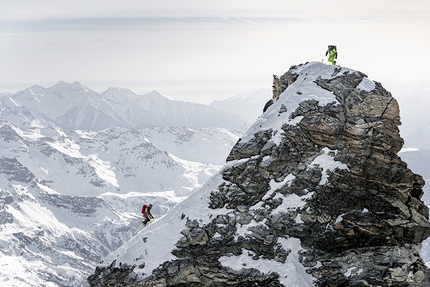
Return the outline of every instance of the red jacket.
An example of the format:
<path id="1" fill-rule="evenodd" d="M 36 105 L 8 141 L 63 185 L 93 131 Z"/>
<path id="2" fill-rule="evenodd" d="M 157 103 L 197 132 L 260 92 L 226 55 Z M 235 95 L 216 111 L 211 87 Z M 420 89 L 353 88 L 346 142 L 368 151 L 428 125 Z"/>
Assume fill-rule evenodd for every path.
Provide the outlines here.
<path id="1" fill-rule="evenodd" d="M 150 212 L 151 208 L 147 205 L 145 203 L 142 207 L 142 214 L 146 215 L 150 217 L 153 217 L 151 213 Z"/>

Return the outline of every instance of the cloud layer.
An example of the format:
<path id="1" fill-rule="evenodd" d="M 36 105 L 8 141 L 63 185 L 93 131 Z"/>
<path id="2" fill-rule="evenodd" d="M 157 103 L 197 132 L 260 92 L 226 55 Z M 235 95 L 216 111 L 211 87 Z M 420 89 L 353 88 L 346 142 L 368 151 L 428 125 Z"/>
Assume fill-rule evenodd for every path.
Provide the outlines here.
<path id="1" fill-rule="evenodd" d="M 339 49 L 338 64 L 365 72 L 372 78 L 379 81 L 389 79 L 396 81 L 407 75 L 406 81 L 422 81 L 430 78 L 429 65 L 430 37 L 427 30 L 430 25 L 430 9 L 425 0 L 391 1 L 389 5 L 373 1 L 343 1 L 339 0 L 323 1 L 310 0 L 302 1 L 191 1 L 46 1 L 19 1 L 2 1 L 0 29 L 0 91 L 15 91 L 33 84 L 50 85 L 62 80 L 72 82 L 77 80 L 94 89 L 103 90 L 110 86 L 128 87 L 140 92 L 156 89 L 162 92 L 233 91 L 271 87 L 271 75 L 285 72 L 290 66 L 308 61 L 325 61 L 324 53 L 328 44 L 336 44 Z"/>

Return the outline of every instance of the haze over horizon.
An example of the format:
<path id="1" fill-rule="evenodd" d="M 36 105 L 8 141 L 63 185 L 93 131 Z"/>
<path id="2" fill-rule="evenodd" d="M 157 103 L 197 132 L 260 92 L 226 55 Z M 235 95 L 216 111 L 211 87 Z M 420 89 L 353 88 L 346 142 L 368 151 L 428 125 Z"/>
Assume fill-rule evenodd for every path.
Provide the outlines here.
<path id="1" fill-rule="evenodd" d="M 327 61 L 324 55 L 328 44 L 336 44 L 339 51 L 338 65 L 367 73 L 370 79 L 385 83 L 416 83 L 429 81 L 430 52 L 430 6 L 426 0 L 390 1 L 390 5 L 373 1 L 310 0 L 300 1 L 225 1 L 191 0 L 183 1 L 163 0 L 155 2 L 128 0 L 91 1 L 51 0 L 33 1 L 20 0 L 16 1 L 1 1 L 0 22 L 0 92 L 16 92 L 36 84 L 49 87 L 62 80 L 71 83 L 77 81 L 100 93 L 111 86 L 131 89 L 141 94 L 156 90 L 169 97 L 180 100 L 207 103 L 233 96 L 242 92 L 264 88 L 271 89 L 273 74 L 282 75 L 290 66 L 311 61 Z"/>

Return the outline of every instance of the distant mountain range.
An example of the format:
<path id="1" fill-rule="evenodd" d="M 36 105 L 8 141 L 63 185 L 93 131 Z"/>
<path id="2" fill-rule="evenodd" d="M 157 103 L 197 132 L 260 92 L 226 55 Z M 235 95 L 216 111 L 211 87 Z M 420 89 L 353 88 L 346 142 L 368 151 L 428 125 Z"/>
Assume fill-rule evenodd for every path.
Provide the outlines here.
<path id="1" fill-rule="evenodd" d="M 156 126 L 173 126 L 237 128 L 244 122 L 237 113 L 229 113 L 211 106 L 171 100 L 155 91 L 145 95 L 140 95 L 128 89 L 110 88 L 104 92 L 98 93 L 84 86 L 78 82 L 70 83 L 60 82 L 50 88 L 46 88 L 36 85 L 14 94 L 0 94 L 0 102 L 4 109 L 1 117 L 17 124 L 12 117 L 4 117 L 10 109 L 21 110 L 28 118 L 42 118 L 50 120 L 60 127 L 67 129 L 93 130 L 95 131 L 113 127 L 124 127 L 137 129 Z"/>

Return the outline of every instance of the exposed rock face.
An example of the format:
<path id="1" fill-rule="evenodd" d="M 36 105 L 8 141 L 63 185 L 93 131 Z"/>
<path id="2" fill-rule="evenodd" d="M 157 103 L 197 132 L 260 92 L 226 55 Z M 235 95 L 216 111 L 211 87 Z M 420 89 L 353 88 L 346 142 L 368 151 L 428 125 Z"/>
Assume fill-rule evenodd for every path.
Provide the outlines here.
<path id="1" fill-rule="evenodd" d="M 278 75 L 273 75 L 273 76 L 272 95 L 273 93 L 272 99 L 275 99 L 284 92 L 286 88 L 290 85 L 295 82 L 298 76 L 296 73 L 289 71 L 288 70 L 285 74 L 280 77 L 276 76 Z"/>
<path id="2" fill-rule="evenodd" d="M 277 75 L 273 75 L 272 95 L 272 99 L 276 99 L 279 95 L 281 95 L 284 90 L 285 92 L 286 87 L 282 82 L 278 76 Z"/>
<path id="3" fill-rule="evenodd" d="M 293 67 L 278 80 L 279 86 L 284 85 L 287 89 L 274 98 L 274 103 L 235 146 L 227 159 L 228 163 L 221 171 L 222 178 L 216 190 L 210 190 L 209 211 L 214 215 L 209 222 L 201 223 L 198 218 L 187 218 L 181 238 L 172 253 L 177 259 L 164 262 L 149 275 L 137 276 L 139 265 L 99 267 L 88 280 L 91 286 L 164 286 L 295 286 L 291 280 L 300 272 L 305 277 L 299 286 L 430 286 L 429 272 L 419 255 L 422 241 L 430 235 L 430 224 L 428 220 L 428 209 L 420 199 L 424 182 L 421 176 L 412 172 L 397 154 L 404 143 L 397 128 L 400 124 L 399 107 L 396 100 L 378 83 L 371 82 L 363 73 L 320 63 L 310 63 Z M 271 266 L 285 266 L 275 270 L 243 263 L 240 269 L 234 268 L 229 261 L 246 256 L 251 261 L 262 261 Z M 293 269 L 290 262 L 297 262 Z M 116 277 L 108 270 L 115 270 Z"/>

